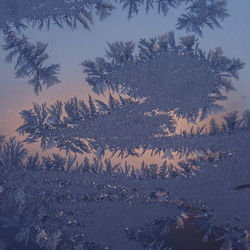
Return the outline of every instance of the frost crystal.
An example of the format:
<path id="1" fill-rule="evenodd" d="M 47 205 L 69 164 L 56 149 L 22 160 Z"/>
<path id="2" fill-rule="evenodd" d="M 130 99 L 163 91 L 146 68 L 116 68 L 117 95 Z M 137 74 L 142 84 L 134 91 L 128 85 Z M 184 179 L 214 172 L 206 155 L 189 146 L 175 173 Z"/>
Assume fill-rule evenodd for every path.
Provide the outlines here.
<path id="1" fill-rule="evenodd" d="M 34 90 L 37 95 L 42 91 L 42 85 L 44 85 L 48 88 L 60 82 L 57 77 L 58 72 L 60 68 L 59 64 L 53 64 L 49 66 L 43 66 L 44 61 L 48 59 L 48 54 L 44 51 L 46 51 L 47 45 L 40 42 L 34 45 L 28 42 L 28 38 L 23 35 L 20 39 L 15 32 L 10 29 L 10 27 L 6 27 L 3 31 L 5 36 L 5 41 L 6 43 L 3 47 L 4 50 L 9 51 L 8 55 L 5 57 L 6 62 L 12 62 L 13 57 L 17 56 L 17 61 L 15 67 L 16 72 L 15 74 L 17 78 L 28 77 L 34 77 L 27 82 L 34 87 Z"/>

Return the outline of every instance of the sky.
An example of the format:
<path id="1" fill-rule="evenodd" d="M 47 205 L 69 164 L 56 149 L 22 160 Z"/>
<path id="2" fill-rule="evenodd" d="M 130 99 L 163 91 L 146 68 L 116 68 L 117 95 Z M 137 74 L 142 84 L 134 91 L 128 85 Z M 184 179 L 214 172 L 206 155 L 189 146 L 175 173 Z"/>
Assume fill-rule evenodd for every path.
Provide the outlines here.
<path id="1" fill-rule="evenodd" d="M 94 59 L 99 56 L 103 56 L 107 47 L 107 42 L 122 41 L 132 41 L 137 42 L 142 38 L 147 38 L 154 37 L 175 29 L 176 20 L 183 10 L 170 9 L 167 17 L 158 14 L 156 10 L 151 11 L 147 14 L 144 9 L 140 9 L 140 13 L 129 20 L 128 20 L 126 11 L 122 11 L 120 7 L 112 13 L 113 14 L 102 22 L 95 17 L 94 23 L 91 27 L 91 32 L 85 29 L 79 25 L 77 29 L 72 31 L 69 27 L 59 28 L 53 25 L 48 32 L 45 27 L 41 32 L 34 28 L 30 28 L 25 31 L 25 35 L 33 42 L 40 41 L 44 43 L 48 43 L 48 50 L 49 58 L 47 65 L 54 63 L 60 63 L 61 69 L 59 76 L 61 83 L 48 89 L 44 89 L 42 93 L 38 96 L 35 95 L 32 87 L 27 84 L 28 79 L 23 78 L 19 79 L 15 79 L 14 72 L 14 64 L 7 64 L 3 61 L 7 53 L 0 49 L 0 73 L 1 77 L 0 84 L 0 113 L 1 117 L 0 128 L 0 134 L 5 135 L 8 137 L 18 135 L 14 132 L 22 122 L 18 113 L 24 109 L 31 109 L 34 101 L 40 104 L 44 102 L 48 104 L 53 104 L 57 99 L 66 100 L 74 96 L 85 99 L 92 90 L 85 81 L 85 76 L 82 71 L 81 62 L 87 59 Z M 240 73 L 240 79 L 236 84 L 238 91 L 231 94 L 227 106 L 227 110 L 241 110 L 250 109 L 250 89 L 249 85 L 250 73 L 249 67 L 250 63 L 250 38 L 249 25 L 250 17 L 249 13 L 250 5 L 250 0 L 241 0 L 239 1 L 229 0 L 228 5 L 230 16 L 222 22 L 223 29 L 218 29 L 212 30 L 205 28 L 203 31 L 203 37 L 199 38 L 200 47 L 206 51 L 221 46 L 226 56 L 231 57 L 239 58 L 245 63 L 245 67 Z M 177 37 L 186 35 L 185 31 L 175 31 Z M 4 43 L 0 36 L 0 46 Z"/>

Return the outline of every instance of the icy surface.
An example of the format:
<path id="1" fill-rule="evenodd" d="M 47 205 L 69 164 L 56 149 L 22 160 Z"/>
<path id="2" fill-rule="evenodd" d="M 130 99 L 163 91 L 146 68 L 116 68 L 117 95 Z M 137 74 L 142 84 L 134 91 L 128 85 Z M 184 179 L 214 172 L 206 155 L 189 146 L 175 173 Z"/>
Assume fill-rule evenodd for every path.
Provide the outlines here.
<path id="1" fill-rule="evenodd" d="M 246 110 L 242 115 L 235 111 L 223 116 L 219 124 L 215 115 L 222 111 L 223 103 L 228 97 L 228 92 L 236 90 L 240 73 L 245 65 L 240 59 L 227 57 L 220 46 L 206 52 L 200 48 L 198 38 L 191 34 L 178 37 L 172 31 L 153 38 L 142 38 L 138 41 L 108 41 L 105 55 L 87 60 L 80 62 L 87 82 L 94 92 L 87 94 L 87 98 L 72 97 L 66 101 L 59 98 L 55 103 L 40 103 L 34 98 L 33 106 L 19 112 L 23 123 L 17 128 L 20 138 L 0 136 L 0 249 L 28 248 L 33 249 L 174 249 L 250 249 L 250 200 L 249 196 L 250 184 L 249 166 L 250 146 L 250 111 Z M 114 3 L 100 0 L 28 1 L 2 0 L 0 4 L 0 27 L 4 40 L 5 62 L 15 62 L 14 71 L 17 78 L 25 77 L 37 95 L 42 93 L 42 86 L 51 89 L 59 83 L 59 64 L 44 64 L 49 57 L 49 43 L 33 42 L 22 33 L 31 25 L 39 29 L 68 26 L 73 30 L 80 26 L 90 30 L 96 15 L 102 20 L 111 15 L 115 8 L 123 8 L 130 20 L 144 8 L 147 13 L 154 9 L 165 16 L 170 8 L 185 8 L 183 14 L 177 19 L 176 28 L 202 35 L 204 27 L 221 28 L 221 23 L 228 15 L 225 0 L 118 1 Z M 38 142 L 43 152 L 32 155 L 25 147 Z M 175 242 L 184 240 L 186 234 L 190 234 L 190 239 L 195 239 L 193 245 L 180 246 Z M 159 158 L 157 163 L 146 162 L 148 152 Z M 67 155 L 55 153 L 44 155 L 47 151 L 56 148 Z M 180 121 L 185 121 L 190 129 L 180 128 Z M 127 162 L 128 157 L 136 159 L 133 165 Z"/>

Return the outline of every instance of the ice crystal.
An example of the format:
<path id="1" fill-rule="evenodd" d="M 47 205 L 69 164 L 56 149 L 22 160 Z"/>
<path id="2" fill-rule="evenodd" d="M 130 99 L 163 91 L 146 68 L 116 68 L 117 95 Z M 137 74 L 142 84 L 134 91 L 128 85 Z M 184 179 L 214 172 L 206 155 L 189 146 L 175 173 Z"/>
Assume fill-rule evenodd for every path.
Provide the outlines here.
<path id="1" fill-rule="evenodd" d="M 46 245 L 46 249 L 51 250 L 56 250 L 58 245 L 61 240 L 60 238 L 62 233 L 61 232 L 60 230 L 59 230 L 55 232 L 50 236 L 48 237 L 48 241 Z"/>
<path id="2" fill-rule="evenodd" d="M 24 144 L 21 142 L 16 140 L 15 137 L 11 137 L 9 141 L 10 142 L 5 142 L 0 150 L 0 166 L 6 167 L 9 168 L 14 168 L 22 166 L 23 162 L 26 159 L 28 151 L 24 148 Z"/>
<path id="3" fill-rule="evenodd" d="M 22 8 L 18 2 L 13 3 L 8 9 L 3 9 L 2 17 L 0 23 L 0 28 L 3 28 L 7 24 L 14 28 L 19 32 L 27 28 L 27 24 L 31 23 L 39 29 L 41 29 L 45 26 L 49 29 L 52 24 L 54 24 L 61 28 L 66 25 L 73 29 L 75 29 L 78 23 L 88 30 L 93 22 L 93 13 L 95 12 L 100 18 L 102 20 L 111 14 L 115 7 L 111 2 L 102 0 L 91 0 L 85 1 L 81 0 L 77 1 L 66 1 L 52 0 L 42 4 L 36 1 L 26 4 L 26 1 L 21 4 L 26 6 L 26 9 Z M 176 27 L 179 29 L 185 29 L 189 32 L 195 32 L 200 35 L 202 35 L 202 29 L 205 25 L 211 28 L 221 27 L 221 23 L 225 18 L 229 16 L 226 8 L 228 3 L 224 0 L 164 0 L 120 0 L 119 3 L 121 4 L 122 8 L 128 10 L 128 18 L 131 18 L 134 14 L 138 14 L 141 8 L 145 7 L 147 13 L 152 9 L 156 9 L 158 13 L 166 16 L 170 8 L 177 8 L 183 5 L 186 7 L 184 13 L 178 18 Z M 14 19 L 12 13 L 16 14 Z"/>
<path id="4" fill-rule="evenodd" d="M 134 55 L 135 45 L 131 42 L 126 43 L 120 42 L 108 43 L 109 48 L 106 52 L 107 60 L 103 58 L 98 58 L 94 61 L 87 60 L 81 64 L 84 66 L 84 72 L 88 74 L 87 81 L 92 87 L 97 94 L 104 94 L 105 90 L 110 89 L 119 93 L 125 90 L 130 96 L 147 98 L 146 102 L 164 110 L 169 110 L 174 109 L 177 115 L 193 118 L 201 109 L 204 117 L 210 112 L 218 113 L 221 109 L 220 106 L 214 102 L 228 98 L 222 94 L 223 90 L 229 91 L 234 89 L 231 80 L 232 77 L 238 79 L 238 71 L 243 68 L 244 64 L 238 59 L 230 59 L 224 56 L 221 48 L 217 48 L 207 54 L 198 47 L 197 39 L 193 36 L 181 37 L 179 45 L 176 44 L 173 31 L 168 34 L 147 40 L 142 38 L 138 44 L 139 55 Z"/>
<path id="5" fill-rule="evenodd" d="M 202 241 L 207 244 L 211 235 L 217 231 L 215 224 L 219 224 L 222 236 L 218 235 L 217 242 L 222 243 L 221 249 L 249 249 L 248 212 L 246 208 L 249 200 L 244 192 L 250 188 L 247 161 L 249 154 L 249 134 L 250 120 L 249 111 L 245 111 L 241 120 L 237 112 L 227 114 L 220 127 L 212 117 L 208 126 L 197 126 L 197 122 L 206 118 L 210 114 L 222 111 L 216 101 L 224 101 L 227 97 L 222 94 L 235 89 L 231 80 L 239 78 L 239 71 L 245 65 L 238 59 L 230 59 L 224 56 L 221 47 L 207 53 L 199 48 L 197 39 L 192 35 L 181 37 L 177 43 L 173 31 L 156 38 L 141 39 L 137 45 L 138 55 L 133 41 L 108 43 L 105 57 L 86 61 L 82 63 L 88 82 L 96 93 L 104 95 L 110 90 L 119 94 L 119 98 L 109 93 L 107 101 L 93 99 L 90 94 L 87 102 L 74 97 L 64 102 L 58 101 L 52 105 L 33 103 L 33 109 L 23 110 L 20 114 L 24 122 L 17 130 L 21 134 L 26 136 L 25 142 L 31 143 L 41 140 L 41 147 L 45 150 L 55 146 L 75 154 L 64 157 L 59 154 L 39 157 L 39 153 L 28 157 L 27 151 L 22 143 L 13 138 L 6 142 L 0 136 L 0 163 L 2 184 L 0 188 L 1 210 L 8 216 L 0 216 L 2 227 L 17 228 L 15 240 L 24 242 L 25 246 L 35 237 L 37 243 L 46 249 L 67 248 L 66 241 L 70 241 L 70 248 L 75 241 L 75 249 L 100 249 L 97 245 L 85 241 L 93 234 L 100 241 L 98 234 L 103 235 L 103 228 L 114 219 L 115 223 L 110 228 L 111 238 L 101 237 L 102 241 L 109 240 L 112 247 L 117 247 L 116 235 L 120 244 L 124 239 L 120 229 L 124 227 L 128 237 L 146 247 L 154 249 L 169 249 L 170 244 L 167 240 L 174 230 L 181 231 L 186 229 L 185 224 L 193 215 L 194 223 L 202 233 Z M 39 2 L 33 1 L 23 16 L 18 14 L 14 19 L 9 16 L 5 21 L 10 25 L 3 30 L 6 37 L 5 50 L 10 51 L 6 59 L 10 61 L 17 55 L 16 76 L 25 76 L 34 77 L 30 81 L 38 95 L 44 85 L 51 86 L 59 81 L 56 76 L 60 65 L 42 67 L 43 62 L 47 59 L 46 44 L 31 44 L 26 37 L 19 38 L 14 28 L 19 32 L 26 28 L 24 20 L 32 22 L 41 29 L 45 24 L 49 28 L 51 21 L 60 27 L 66 24 L 74 29 L 79 21 L 87 30 L 92 22 L 91 12 L 93 8 L 102 19 L 111 14 L 114 7 L 111 3 L 100 0 L 77 1 L 73 0 Z M 119 0 L 124 9 L 128 8 L 129 18 L 138 13 L 141 6 L 145 5 L 147 11 L 156 6 L 159 13 L 167 14 L 169 7 L 178 7 L 181 3 L 188 4 L 186 11 L 178 20 L 177 28 L 202 34 L 202 28 L 206 25 L 211 28 L 220 27 L 220 22 L 227 16 L 226 1 L 222 0 L 134 0 Z M 140 167 L 130 165 L 125 160 L 125 167 L 106 158 L 102 163 L 106 150 L 122 158 L 139 157 L 150 150 L 152 156 L 163 156 L 163 164 L 148 163 L 143 162 Z M 173 114 L 184 117 L 192 124 L 191 130 L 175 134 L 176 122 Z M 85 157 L 83 161 L 78 161 L 76 153 L 88 153 L 94 150 L 96 158 Z M 158 219 L 154 216 L 171 215 L 177 219 Z M 175 154 L 179 160 L 177 167 L 168 161 L 175 159 Z M 133 244 L 125 239 L 126 244 L 132 244 L 126 249 L 135 249 Z M 145 220 L 154 222 L 141 227 Z M 129 229 L 132 224 L 137 224 L 136 229 Z M 177 207 L 181 209 L 181 213 L 176 214 Z M 42 11 L 47 9 L 46 16 Z"/>
<path id="6" fill-rule="evenodd" d="M 202 33 L 202 28 L 206 25 L 212 29 L 214 29 L 214 27 L 218 27 L 221 28 L 220 22 L 218 21 L 223 21 L 225 18 L 229 16 L 229 15 L 226 9 L 227 2 L 224 0 L 199 0 L 195 1 L 189 1 L 193 3 L 187 8 L 188 12 L 180 17 L 178 18 L 177 29 L 184 29 L 188 32 L 194 32 L 200 35 L 201 37 Z"/>
<path id="7" fill-rule="evenodd" d="M 146 11 L 149 12 L 150 9 L 156 8 L 159 14 L 163 13 L 162 14 L 166 16 L 170 8 L 176 8 L 181 6 L 181 4 L 186 5 L 185 13 L 179 17 L 176 25 L 177 29 L 184 29 L 188 32 L 194 32 L 202 36 L 202 29 L 205 25 L 212 29 L 216 27 L 221 28 L 220 22 L 222 22 L 225 18 L 229 16 L 227 9 L 227 1 L 225 0 L 170 0 L 119 0 L 124 9 L 128 9 L 128 18 L 131 18 L 134 14 L 138 14 L 139 10 L 141 6 L 145 6 Z"/>
<path id="8" fill-rule="evenodd" d="M 28 42 L 28 38 L 23 35 L 20 39 L 15 32 L 10 29 L 10 27 L 6 27 L 3 31 L 5 36 L 5 43 L 6 43 L 3 47 L 4 50 L 9 51 L 8 55 L 5 57 L 6 62 L 13 62 L 13 57 L 17 57 L 15 68 L 16 71 L 15 74 L 17 78 L 28 77 L 32 77 L 28 83 L 34 87 L 34 90 L 37 95 L 42 91 L 42 87 L 44 84 L 48 88 L 60 82 L 57 77 L 58 72 L 60 68 L 59 64 L 53 64 L 49 66 L 43 66 L 44 61 L 48 59 L 48 54 L 46 53 L 47 45 L 39 42 L 35 45 Z"/>
<path id="9" fill-rule="evenodd" d="M 66 25 L 73 29 L 77 26 L 78 23 L 88 30 L 90 29 L 90 24 L 94 23 L 93 22 L 93 13 L 95 12 L 100 18 L 102 20 L 111 14 L 114 8 L 114 7 L 109 1 L 99 0 L 91 0 L 67 1 L 65 0 L 61 1 L 57 0 L 49 1 L 42 3 L 38 1 L 34 1 L 30 2 L 25 0 L 21 5 L 18 1 L 14 1 L 13 4 L 9 4 L 7 9 L 4 10 L 0 24 L 1 28 L 8 24 L 15 28 L 19 30 L 25 29 L 27 27 L 25 23 L 30 23 L 34 26 L 36 26 L 41 30 L 45 25 L 49 29 L 52 24 L 54 24 L 61 28 Z M 12 13 L 15 13 L 15 16 L 13 17 Z M 21 9 L 23 11 L 18 11 Z M 25 9 L 22 7 L 25 6 Z"/>

